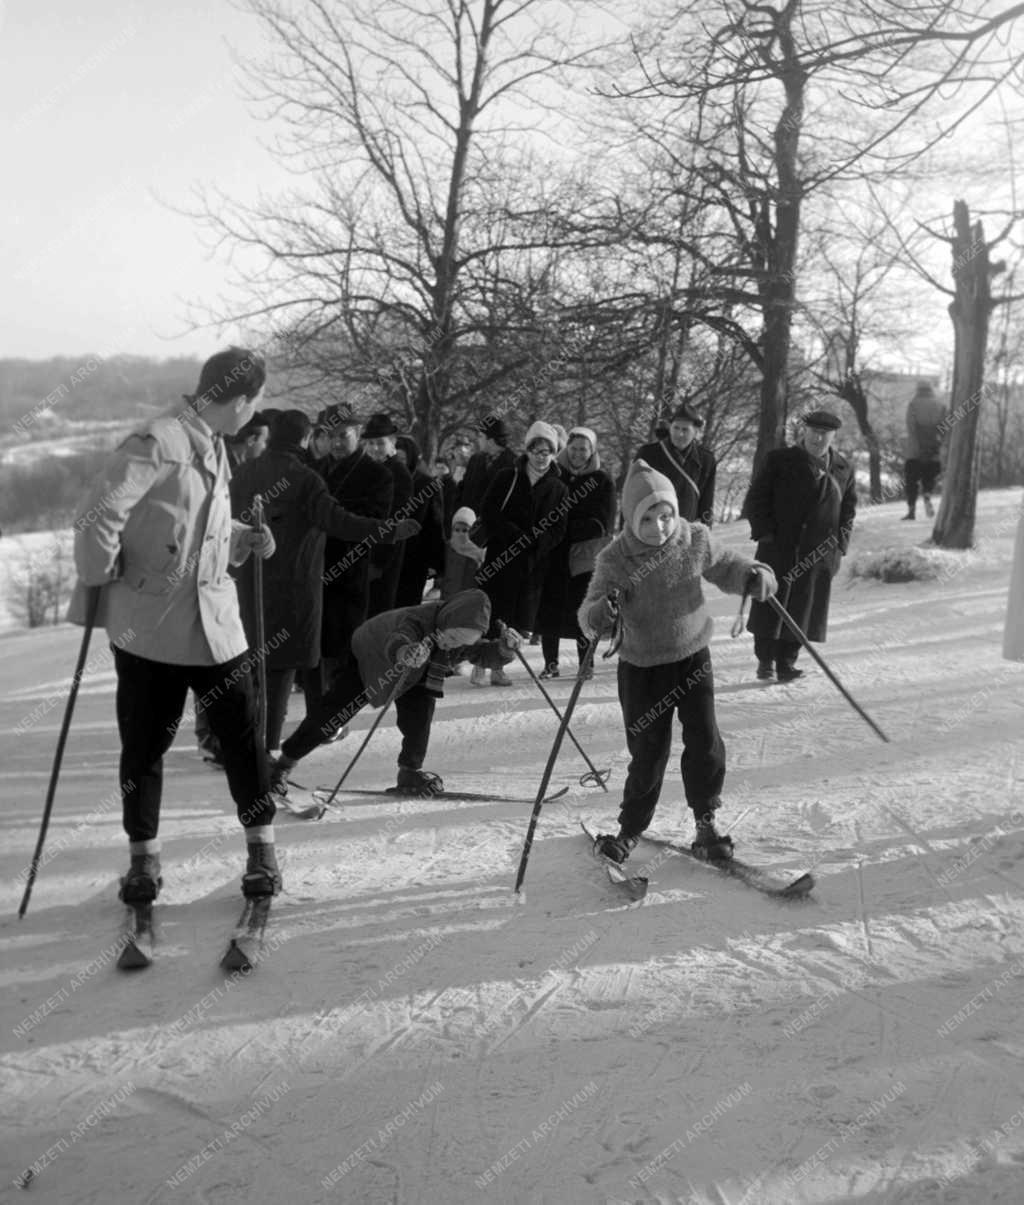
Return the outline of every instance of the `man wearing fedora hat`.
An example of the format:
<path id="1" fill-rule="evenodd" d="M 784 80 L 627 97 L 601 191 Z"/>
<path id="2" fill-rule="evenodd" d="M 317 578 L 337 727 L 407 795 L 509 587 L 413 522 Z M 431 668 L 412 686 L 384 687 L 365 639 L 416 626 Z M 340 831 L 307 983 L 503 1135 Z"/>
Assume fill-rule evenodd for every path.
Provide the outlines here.
<path id="1" fill-rule="evenodd" d="M 392 499 L 388 518 L 397 520 L 408 516 L 413 487 L 411 475 L 405 465 L 396 455 L 395 437 L 399 430 L 391 416 L 385 412 L 376 412 L 367 419 L 361 434 L 363 447 L 369 457 L 387 470 L 392 480 Z M 404 553 L 404 545 L 395 545 L 390 547 L 378 546 L 371 553 L 369 596 L 369 617 L 394 609 Z"/>
<path id="2" fill-rule="evenodd" d="M 713 521 L 714 498 L 717 463 L 713 454 L 697 442 L 697 436 L 705 421 L 689 403 L 677 406 L 671 417 L 667 435 L 639 448 L 634 457 L 634 461 L 641 460 L 671 480 L 676 492 L 680 517 L 690 522 L 699 521 L 710 527 Z"/>
<path id="3" fill-rule="evenodd" d="M 831 583 L 848 548 L 857 504 L 853 466 L 831 446 L 842 421 L 832 412 L 818 408 L 804 415 L 799 444 L 770 451 L 750 487 L 743 509 L 751 525 L 751 537 L 757 541 L 757 559 L 771 565 L 779 582 L 779 599 L 810 641 L 825 641 Z M 766 681 L 792 682 L 804 674 L 795 664 L 801 645 L 768 603 L 753 602 L 747 627 L 754 637 L 758 679 Z"/>

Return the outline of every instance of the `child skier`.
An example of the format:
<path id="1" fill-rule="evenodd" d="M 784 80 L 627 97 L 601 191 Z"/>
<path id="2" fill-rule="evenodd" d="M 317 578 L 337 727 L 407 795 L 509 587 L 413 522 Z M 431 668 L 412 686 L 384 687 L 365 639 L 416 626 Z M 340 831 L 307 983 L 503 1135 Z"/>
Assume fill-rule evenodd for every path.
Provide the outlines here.
<path id="1" fill-rule="evenodd" d="M 598 852 L 622 864 L 651 822 L 659 797 L 671 749 L 673 712 L 678 712 L 685 744 L 680 764 L 685 796 L 697 822 L 693 853 L 709 860 L 731 857 L 732 839 L 718 833 L 713 823 L 725 777 L 725 750 L 715 717 L 713 680 L 709 644 L 713 624 L 705 608 L 701 582 L 702 576 L 726 592 L 740 594 L 748 590 L 761 601 L 778 590 L 770 567 L 719 547 L 705 525 L 680 519 L 674 485 L 640 459 L 632 465 L 622 493 L 623 530 L 600 555 L 578 617 L 583 633 L 591 639 L 620 624 L 618 690 L 631 758 L 619 816 L 620 833 L 598 837 Z"/>
<path id="2" fill-rule="evenodd" d="M 298 761 L 327 740 L 368 703 L 377 708 L 386 704 L 397 684 L 396 717 L 403 739 L 398 761 L 397 786 L 415 794 L 431 795 L 443 792 L 441 776 L 423 770 L 436 699 L 442 696 L 447 668 L 463 658 L 486 668 L 500 668 L 513 658 L 522 641 L 517 632 L 506 628 L 500 639 L 481 641 L 490 624 L 490 601 L 482 591 L 473 589 L 460 592 L 445 602 L 436 601 L 384 612 L 362 623 L 352 637 L 352 658 L 341 670 L 316 711 L 306 717 L 293 734 L 282 743 L 281 756 L 271 767 L 271 788 L 279 794 L 286 794 L 288 773 Z"/>

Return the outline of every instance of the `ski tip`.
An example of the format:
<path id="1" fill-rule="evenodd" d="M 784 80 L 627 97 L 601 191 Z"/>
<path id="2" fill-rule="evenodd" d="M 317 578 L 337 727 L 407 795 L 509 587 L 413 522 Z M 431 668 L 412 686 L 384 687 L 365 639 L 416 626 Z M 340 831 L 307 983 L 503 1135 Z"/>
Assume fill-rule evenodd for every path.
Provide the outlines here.
<path id="1" fill-rule="evenodd" d="M 789 883 L 781 894 L 786 898 L 793 899 L 806 898 L 817 884 L 812 873 L 806 873 Z"/>
<path id="2" fill-rule="evenodd" d="M 221 961 L 221 967 L 227 971 L 251 971 L 253 965 L 248 956 L 236 940 L 232 939 L 228 949 Z"/>
<path id="3" fill-rule="evenodd" d="M 152 958 L 133 941 L 129 941 L 125 946 L 117 960 L 116 967 L 121 970 L 134 970 L 146 968 L 152 964 Z"/>

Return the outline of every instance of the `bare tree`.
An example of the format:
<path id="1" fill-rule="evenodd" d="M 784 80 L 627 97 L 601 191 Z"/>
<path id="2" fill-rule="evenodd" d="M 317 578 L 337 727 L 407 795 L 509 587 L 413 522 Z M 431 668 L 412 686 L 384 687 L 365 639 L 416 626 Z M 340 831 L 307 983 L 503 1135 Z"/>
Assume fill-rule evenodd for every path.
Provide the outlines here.
<path id="1" fill-rule="evenodd" d="M 591 48 L 574 27 L 575 0 L 554 10 L 538 0 L 463 0 L 423 5 L 413 0 L 306 0 L 297 8 L 281 0 L 247 0 L 271 38 L 276 53 L 251 71 L 254 101 L 265 103 L 283 129 L 277 151 L 305 182 L 291 197 L 246 204 L 220 197 L 203 199 L 202 214 L 216 236 L 232 248 L 254 252 L 238 281 L 251 300 L 231 318 L 261 324 L 288 357 L 325 381 L 380 383 L 382 397 L 399 403 L 430 456 L 434 454 L 446 406 L 486 397 L 491 389 L 527 365 L 522 355 L 482 357 L 479 348 L 493 338 L 491 302 L 481 282 L 518 274 L 523 256 L 544 245 L 545 165 L 518 134 L 559 101 L 561 86 L 590 60 Z M 533 221 L 527 226 L 513 218 L 528 193 Z"/>
<path id="2" fill-rule="evenodd" d="M 987 0 L 927 0 L 910 6 L 902 0 L 781 0 L 773 4 L 742 0 L 692 0 L 673 7 L 670 19 L 636 45 L 644 83 L 622 93 L 670 103 L 675 117 L 684 119 L 703 187 L 714 192 L 735 233 L 735 255 L 719 263 L 723 297 L 758 317 L 762 376 L 756 465 L 767 451 L 783 442 L 787 413 L 792 326 L 796 310 L 802 211 L 807 198 L 842 179 L 892 176 L 947 136 L 1003 82 L 1020 74 L 1020 55 L 1008 34 L 1024 11 L 1024 4 L 1013 4 L 993 14 Z M 933 111 L 938 119 L 926 128 L 920 119 Z"/>

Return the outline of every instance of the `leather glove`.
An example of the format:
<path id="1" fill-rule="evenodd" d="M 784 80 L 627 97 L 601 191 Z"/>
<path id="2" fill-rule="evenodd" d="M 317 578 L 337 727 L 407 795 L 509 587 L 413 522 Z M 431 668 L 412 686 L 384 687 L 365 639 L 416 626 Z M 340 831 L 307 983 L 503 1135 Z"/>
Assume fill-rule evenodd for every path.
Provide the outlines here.
<path id="1" fill-rule="evenodd" d="M 276 543 L 272 533 L 267 526 L 259 530 L 250 528 L 243 532 L 240 541 L 241 545 L 247 552 L 261 559 L 267 559 L 273 556 L 276 550 Z"/>

